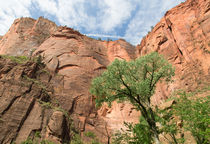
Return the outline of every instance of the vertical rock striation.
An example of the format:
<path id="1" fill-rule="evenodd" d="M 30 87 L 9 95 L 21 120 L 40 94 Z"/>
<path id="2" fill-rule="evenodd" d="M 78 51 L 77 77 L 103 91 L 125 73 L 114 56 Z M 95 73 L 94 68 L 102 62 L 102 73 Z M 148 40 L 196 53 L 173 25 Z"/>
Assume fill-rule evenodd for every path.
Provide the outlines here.
<path id="1" fill-rule="evenodd" d="M 61 143 L 69 139 L 68 121 L 65 114 L 70 115 L 74 121 L 75 127 L 80 130 L 84 139 L 88 141 L 89 139 L 83 135 L 84 132 L 91 131 L 95 133 L 100 140 L 105 143 L 110 140 L 111 132 L 122 127 L 124 121 L 138 121 L 139 114 L 127 103 L 120 104 L 114 103 L 112 109 L 105 106 L 99 109 L 95 108 L 94 97 L 89 92 L 91 80 L 102 73 L 106 68 L 115 58 L 127 60 L 131 60 L 151 52 L 156 51 L 165 56 L 176 68 L 176 75 L 173 83 L 168 84 L 160 83 L 158 84 L 156 93 L 153 99 L 154 104 L 159 104 L 170 95 L 170 93 L 178 89 L 185 89 L 189 91 L 210 83 L 210 4 L 209 0 L 189 0 L 168 11 L 165 15 L 149 34 L 145 37 L 137 47 L 135 47 L 123 40 L 111 41 L 100 41 L 87 37 L 72 29 L 67 27 L 57 26 L 52 22 L 41 17 L 37 20 L 29 18 L 22 18 L 15 20 L 9 31 L 0 40 L 0 54 L 34 56 L 41 55 L 45 64 L 49 70 L 50 75 L 39 73 L 40 71 L 35 63 L 18 64 L 11 61 L 0 58 L 0 127 L 2 130 L 0 133 L 0 143 L 11 143 L 13 140 L 19 143 L 24 140 L 29 136 L 33 137 L 36 132 L 40 132 L 42 138 L 51 140 L 57 143 Z M 45 84 L 48 88 L 37 86 L 37 80 Z M 31 79 L 25 79 L 22 75 L 25 75 Z M 66 113 L 60 112 L 62 108 Z M 45 102 L 44 104 L 40 100 Z"/>
<path id="2" fill-rule="evenodd" d="M 4 58 L 0 56 L 0 116 L 0 144 L 6 144 L 14 142 L 18 143 L 18 144 L 24 141 L 29 137 L 34 138 L 37 132 L 38 134 L 39 132 L 40 138 L 45 139 L 52 141 L 56 143 L 61 143 L 70 140 L 69 135 L 69 126 L 63 113 L 57 110 L 54 102 L 55 98 L 54 95 L 53 84 L 60 85 L 56 81 L 56 77 L 52 78 L 52 76 L 41 66 L 39 64 L 32 61 L 29 61 L 23 64 L 19 64 L 9 59 Z M 53 122 L 57 124 L 56 126 L 53 126 Z M 37 139 L 40 141 L 42 139 Z"/>
<path id="3" fill-rule="evenodd" d="M 137 46 L 138 56 L 141 56 L 153 51 L 157 51 L 159 53 L 164 55 L 176 68 L 176 75 L 173 83 L 169 85 L 159 83 L 159 85 L 154 101 L 156 104 L 161 102 L 161 99 L 164 99 L 169 96 L 170 92 L 171 92 L 177 89 L 183 89 L 192 90 L 210 81 L 210 1 L 206 0 L 187 0 L 187 1 L 166 12 L 166 14 L 148 35 L 144 37 L 140 44 Z"/>

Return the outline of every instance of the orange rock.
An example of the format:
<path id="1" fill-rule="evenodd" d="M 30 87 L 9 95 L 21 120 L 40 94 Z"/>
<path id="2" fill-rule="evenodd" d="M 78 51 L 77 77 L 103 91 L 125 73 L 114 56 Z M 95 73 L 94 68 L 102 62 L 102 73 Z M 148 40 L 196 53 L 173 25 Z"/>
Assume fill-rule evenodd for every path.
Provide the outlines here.
<path id="1" fill-rule="evenodd" d="M 183 3 L 168 11 L 165 15 L 149 34 L 145 37 L 137 47 L 138 56 L 141 56 L 153 51 L 156 51 L 165 56 L 176 68 L 176 75 L 174 79 L 174 83 L 166 85 L 160 83 L 157 89 L 156 96 L 152 98 L 155 104 L 161 103 L 162 100 L 169 96 L 170 93 L 177 89 L 183 89 L 192 90 L 196 88 L 205 82 L 210 82 L 210 2 L 205 0 L 188 0 Z"/>
<path id="2" fill-rule="evenodd" d="M 31 51 L 33 51 L 44 41 L 50 36 L 52 32 L 54 32 L 57 28 L 56 24 L 42 17 L 38 18 L 40 19 L 35 20 L 31 18 L 22 18 L 16 19 L 9 30 L 3 37 L 0 42 L 0 54 L 19 55 L 30 55 Z"/>
<path id="3" fill-rule="evenodd" d="M 0 54 L 21 55 L 26 55 L 30 56 L 35 49 L 33 55 L 37 55 L 41 54 L 44 58 L 44 62 L 52 73 L 57 73 L 57 77 L 52 77 L 53 81 L 53 99 L 57 99 L 61 107 L 70 113 L 76 127 L 83 131 L 93 131 L 101 141 L 105 143 L 110 140 L 111 131 L 112 132 L 123 127 L 123 121 L 138 122 L 139 113 L 134 110 L 131 105 L 126 103 L 122 104 L 113 103 L 112 109 L 105 105 L 99 110 L 95 108 L 94 98 L 89 92 L 91 80 L 102 73 L 106 68 L 115 58 L 127 60 L 131 60 L 155 50 L 166 57 L 176 68 L 176 75 L 173 83 L 168 84 L 162 83 L 158 83 L 155 95 L 152 99 L 154 104 L 159 104 L 170 95 L 170 93 L 178 89 L 182 89 L 193 90 L 205 83 L 210 83 L 210 2 L 206 0 L 188 0 L 168 11 L 165 15 L 149 34 L 146 36 L 136 48 L 130 44 L 123 40 L 111 41 L 99 41 L 85 36 L 70 28 L 64 27 L 58 27 L 52 22 L 41 17 L 37 20 L 29 18 L 22 18 L 15 20 L 9 31 L 3 37 L 0 41 Z M 21 76 L 21 70 L 13 71 L 17 73 L 17 77 L 13 78 L 13 74 L 7 75 L 7 72 L 15 66 L 9 63 L 0 65 L 1 71 L 0 79 L 6 76 L 6 79 L 18 80 Z M 14 117 L 22 124 L 23 123 L 25 114 L 33 100 L 28 98 L 26 105 L 19 104 L 15 107 L 21 107 L 23 111 L 18 111 L 19 116 Z M 6 141 L 9 142 L 18 134 L 8 126 L 1 125 L 4 130 L 1 134 L 0 139 L 4 139 L 4 136 L 11 133 L 12 137 L 7 137 Z M 24 130 L 31 127 L 23 125 L 19 134 L 26 134 L 34 129 Z M 5 109 L 9 104 L 7 97 L 0 97 L 6 102 L 2 104 Z M 4 87 L 9 87 L 2 83 L 0 89 L 0 91 L 4 91 Z M 31 123 L 32 115 L 25 123 Z M 62 116 L 58 116 L 62 122 Z M 33 109 L 32 114 L 37 112 Z M 13 114 L 11 109 L 7 110 Z M 34 74 L 31 71 L 27 73 Z M 7 124 L 13 124 L 11 121 Z M 59 129 L 57 126 L 55 130 Z"/>
<path id="4" fill-rule="evenodd" d="M 74 116 L 74 120 L 78 122 L 78 128 L 83 131 L 91 131 L 95 130 L 96 135 L 100 137 L 105 137 L 106 133 L 104 128 L 102 129 L 99 127 L 103 127 L 107 122 L 107 126 L 111 131 L 118 127 L 119 129 L 119 125 L 123 126 L 123 121 L 127 118 L 125 118 L 120 115 L 116 119 L 112 119 L 110 115 L 112 115 L 118 113 L 118 108 L 117 111 L 111 110 L 109 117 L 111 118 L 106 120 L 106 113 L 109 108 L 102 108 L 104 112 L 98 113 L 96 107 L 95 109 L 95 104 L 90 93 L 89 94 L 90 83 L 92 79 L 97 76 L 106 69 L 107 65 L 111 63 L 115 58 L 118 58 L 126 60 L 130 60 L 135 58 L 135 47 L 123 40 L 111 41 L 108 42 L 104 41 L 99 41 L 85 36 L 74 30 L 70 28 L 64 27 L 59 27 L 57 31 L 51 35 L 52 36 L 42 43 L 34 53 L 35 55 L 40 54 L 44 57 L 44 61 L 49 69 L 61 75 L 64 75 L 64 88 L 62 94 L 58 93 L 57 100 L 61 103 L 63 108 L 71 112 Z M 96 117 L 92 117 L 92 115 L 99 115 Z M 115 104 L 115 107 L 118 107 L 118 104 Z"/>

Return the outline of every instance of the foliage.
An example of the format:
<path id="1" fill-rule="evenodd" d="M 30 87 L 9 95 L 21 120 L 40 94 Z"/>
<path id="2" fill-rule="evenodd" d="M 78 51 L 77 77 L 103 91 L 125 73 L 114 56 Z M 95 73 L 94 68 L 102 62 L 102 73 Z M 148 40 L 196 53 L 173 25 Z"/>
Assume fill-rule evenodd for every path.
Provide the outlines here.
<path id="1" fill-rule="evenodd" d="M 168 82 L 174 74 L 174 69 L 170 63 L 166 60 L 162 56 L 155 52 L 145 55 L 133 61 L 128 62 L 121 60 L 116 59 L 107 69 L 102 75 L 94 79 L 92 83 L 90 91 L 96 98 L 96 106 L 101 106 L 105 102 L 111 105 L 112 102 L 116 100 L 120 102 L 123 101 L 129 101 L 133 105 L 134 105 L 136 109 L 140 111 L 145 120 L 146 120 L 155 139 L 158 141 L 158 135 L 159 133 L 156 124 L 155 114 L 151 106 L 150 98 L 154 94 L 157 82 L 163 80 Z"/>
<path id="2" fill-rule="evenodd" d="M 36 63 L 38 63 L 36 64 L 40 67 L 44 67 L 46 65 L 43 63 L 43 59 L 45 59 L 40 55 L 37 56 L 32 58 L 32 61 Z"/>
<path id="3" fill-rule="evenodd" d="M 41 138 L 40 133 L 41 132 L 37 131 L 34 136 L 34 139 L 28 138 L 26 138 L 28 139 L 20 143 L 23 144 L 55 144 L 53 142 L 46 140 L 41 140 L 39 143 L 38 140 L 39 139 Z"/>
<path id="4" fill-rule="evenodd" d="M 44 91 L 46 92 L 47 91 L 47 87 L 40 81 L 36 79 L 28 77 L 27 75 L 23 75 L 24 78 L 29 81 L 34 83 L 35 84 Z"/>
<path id="5" fill-rule="evenodd" d="M 113 143 L 116 144 L 140 144 L 138 143 L 145 144 L 152 144 L 152 134 L 151 132 L 148 124 L 143 117 L 140 117 L 140 122 L 137 124 L 127 123 L 125 122 L 124 124 L 126 128 L 126 130 L 121 129 L 121 133 L 120 131 L 116 133 L 113 139 Z"/>
<path id="6" fill-rule="evenodd" d="M 36 49 L 34 48 L 30 50 L 29 57 L 33 57 L 32 56 Z"/>
<path id="7" fill-rule="evenodd" d="M 203 97 L 195 99 L 192 99 L 188 93 L 187 95 L 184 91 L 184 93 L 180 93 L 180 97 L 177 104 L 174 108 L 175 110 L 175 114 L 177 114 L 183 121 L 185 130 L 190 131 L 198 144 L 205 144 L 209 143 L 210 139 L 210 110 L 209 112 L 210 106 L 210 95 L 204 98 Z"/>
<path id="8" fill-rule="evenodd" d="M 29 61 L 30 60 L 31 60 L 29 57 L 25 56 L 16 56 L 4 55 L 0 55 L 0 57 L 1 57 L 5 59 L 9 59 L 13 61 L 14 62 L 18 63 L 19 64 L 23 64 Z M 37 56 L 32 58 L 32 61 L 37 63 L 39 67 L 40 66 L 44 66 L 44 63 L 41 61 L 43 61 L 43 57 L 40 55 Z"/>
<path id="9" fill-rule="evenodd" d="M 71 142 L 69 143 L 72 144 L 84 144 L 79 134 L 75 134 L 72 138 Z"/>
<path id="10" fill-rule="evenodd" d="M 37 62 L 36 60 L 37 64 L 43 65 L 41 64 L 43 64 L 42 61 L 43 59 L 40 54 L 37 58 Z"/>
<path id="11" fill-rule="evenodd" d="M 24 56 L 13 56 L 5 55 L 1 55 L 1 57 L 5 59 L 9 59 L 17 63 L 21 64 L 26 62 L 30 59 L 28 57 Z"/>
<path id="12" fill-rule="evenodd" d="M 72 138 L 71 142 L 69 143 L 72 144 L 86 144 L 88 143 L 83 142 L 83 141 L 80 135 L 79 134 L 75 134 Z M 84 135 L 90 138 L 91 138 L 91 142 L 89 143 L 88 144 L 100 144 L 96 138 L 94 137 L 96 137 L 94 133 L 92 132 L 88 132 L 84 133 Z"/>
<path id="13" fill-rule="evenodd" d="M 30 138 L 28 138 L 28 139 L 20 143 L 23 144 L 54 144 L 54 143 L 47 140 L 43 140 L 40 142 L 33 140 Z"/>
<path id="14" fill-rule="evenodd" d="M 92 140 L 91 144 L 101 144 L 99 141 L 94 139 L 95 140 Z"/>
<path id="15" fill-rule="evenodd" d="M 84 133 L 85 136 L 91 138 L 95 138 L 96 136 L 93 132 L 89 131 L 88 131 Z"/>
<path id="16" fill-rule="evenodd" d="M 154 94 L 156 85 L 159 80 L 164 79 L 168 82 L 174 74 L 174 70 L 171 64 L 168 63 L 162 56 L 155 52 L 151 53 L 151 54 L 141 57 L 137 60 L 128 62 L 121 60 L 116 59 L 107 69 L 101 76 L 94 79 L 91 86 L 90 92 L 97 97 L 96 102 L 97 106 L 100 106 L 104 102 L 110 103 L 115 100 L 122 101 L 126 100 L 131 102 L 138 110 L 139 106 L 139 102 L 145 105 L 145 107 L 148 107 L 150 103 L 150 97 Z"/>
<path id="17" fill-rule="evenodd" d="M 28 139 L 20 143 L 23 144 L 34 144 L 33 140 L 29 138 Z"/>
<path id="18" fill-rule="evenodd" d="M 159 130 L 163 135 L 168 142 L 169 143 L 173 143 L 177 144 L 180 143 L 184 143 L 185 139 L 181 137 L 182 138 L 177 138 L 177 133 L 180 132 L 181 129 L 178 127 L 176 122 L 174 118 L 174 113 L 173 109 L 160 109 L 156 108 L 156 113 L 158 114 L 157 119 L 157 120 L 159 123 L 161 125 Z M 169 138 L 168 138 L 164 135 L 168 134 L 171 137 Z"/>

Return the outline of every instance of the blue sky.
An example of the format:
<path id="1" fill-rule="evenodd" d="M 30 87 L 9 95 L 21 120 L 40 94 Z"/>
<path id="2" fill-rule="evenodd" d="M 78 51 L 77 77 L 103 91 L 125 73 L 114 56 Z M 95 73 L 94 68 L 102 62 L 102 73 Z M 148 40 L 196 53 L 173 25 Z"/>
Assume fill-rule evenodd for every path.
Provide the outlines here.
<path id="1" fill-rule="evenodd" d="M 23 17 L 31 17 L 36 19 L 41 16 L 53 21 L 58 25 L 66 25 L 75 29 L 88 36 L 96 38 L 100 37 L 103 39 L 111 38 L 113 40 L 121 38 L 125 39 L 134 45 L 139 44 L 142 37 L 146 35 L 150 28 L 156 24 L 164 14 L 168 10 L 186 0 L 0 0 L 0 35 L 4 35 L 8 30 L 11 25 L 16 18 Z"/>

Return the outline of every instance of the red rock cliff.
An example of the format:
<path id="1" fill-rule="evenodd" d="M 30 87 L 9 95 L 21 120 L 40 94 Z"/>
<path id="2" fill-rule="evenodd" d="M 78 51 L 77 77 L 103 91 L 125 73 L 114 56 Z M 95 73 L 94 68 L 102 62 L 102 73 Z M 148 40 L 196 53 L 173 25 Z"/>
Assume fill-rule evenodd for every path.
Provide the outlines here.
<path id="1" fill-rule="evenodd" d="M 132 121 L 135 116 L 135 113 L 131 106 L 125 104 L 121 105 L 115 104 L 113 109 L 109 109 L 109 113 L 107 107 L 103 107 L 99 112 L 95 107 L 93 96 L 89 94 L 89 88 L 91 80 L 96 76 L 97 76 L 116 58 L 128 60 L 134 59 L 136 55 L 135 47 L 123 40 L 111 41 L 99 41 L 85 36 L 70 28 L 64 27 L 58 27 L 53 23 L 40 17 L 37 21 L 30 18 L 22 18 L 16 20 L 8 32 L 0 42 L 0 54 L 19 55 L 23 55 L 30 56 L 33 51 L 33 55 L 42 55 L 45 63 L 51 73 L 55 73 L 64 77 L 53 89 L 54 97 L 61 106 L 64 109 L 69 112 L 69 113 L 74 120 L 75 125 L 82 133 L 86 131 L 91 131 L 95 133 L 99 139 L 104 142 L 108 141 L 109 137 L 111 131 L 122 126 L 128 115 L 133 116 L 128 120 Z M 135 120 L 139 120 L 137 116 Z M 120 115 L 115 115 L 120 112 Z M 24 125 L 19 126 L 24 128 Z M 30 129 L 29 132 L 34 130 Z M 128 112 L 128 114 L 123 114 Z"/>
<path id="2" fill-rule="evenodd" d="M 42 17 L 38 18 L 40 19 L 35 20 L 31 18 L 22 18 L 16 19 L 9 30 L 3 37 L 0 41 L 0 54 L 19 55 L 30 55 L 30 51 L 34 51 L 37 47 L 51 35 L 51 33 L 55 31 L 57 27 L 56 24 Z"/>
<path id="3" fill-rule="evenodd" d="M 93 131 L 103 142 L 107 141 L 108 135 L 105 128 L 106 126 L 109 132 L 123 124 L 124 117 L 119 114 L 118 119 L 108 119 L 110 124 L 107 124 L 106 119 L 104 119 L 107 115 L 108 108 L 104 107 L 98 113 L 94 105 L 94 98 L 89 94 L 90 83 L 92 79 L 106 69 L 107 65 L 111 63 L 115 58 L 130 60 L 135 58 L 135 47 L 131 45 L 123 40 L 111 41 L 98 41 L 94 39 L 85 36 L 70 28 L 64 27 L 59 27 L 57 31 L 53 33 L 51 37 L 41 44 L 41 46 L 35 51 L 35 55 L 40 54 L 44 57 L 44 61 L 50 70 L 64 76 L 64 88 L 58 86 L 55 90 L 58 94 L 57 99 L 62 105 L 64 109 L 68 110 L 73 118 L 77 128 L 81 129 L 81 132 L 88 131 Z M 133 111 L 128 105 L 127 111 Z M 109 113 L 116 111 L 109 110 Z M 116 105 L 116 109 L 121 106 Z"/>
<path id="4" fill-rule="evenodd" d="M 91 79 L 98 75 L 116 58 L 130 60 L 153 51 L 156 51 L 164 55 L 176 68 L 176 75 L 173 83 L 168 85 L 159 83 L 153 100 L 155 104 L 161 103 L 162 100 L 168 97 L 170 93 L 177 89 L 184 88 L 191 90 L 210 82 L 210 56 L 210 4 L 209 0 L 189 0 L 168 11 L 158 24 L 154 28 L 142 41 L 136 48 L 123 40 L 111 41 L 98 41 L 85 36 L 70 28 L 64 27 L 57 27 L 54 23 L 42 18 L 36 20 L 29 18 L 22 18 L 16 20 L 8 32 L 0 41 L 0 54 L 21 55 L 37 55 L 41 54 L 48 69 L 57 76 L 62 75 L 62 79 L 56 79 L 56 82 L 52 81 L 53 97 L 62 108 L 66 110 L 73 119 L 75 125 L 82 133 L 86 131 L 91 131 L 95 133 L 102 142 L 107 142 L 110 137 L 110 132 L 123 126 L 123 121 L 138 121 L 138 113 L 133 110 L 132 107 L 126 104 L 114 104 L 111 109 L 104 106 L 99 110 L 94 107 L 94 97 L 90 95 L 89 90 Z M 31 101 L 25 101 L 23 96 L 20 106 L 27 112 L 21 114 L 20 119 L 19 116 L 14 117 L 20 122 L 15 125 L 17 130 L 29 133 L 34 129 L 27 126 L 31 122 L 32 116 L 27 120 L 28 115 L 27 111 Z M 10 134 L 10 125 L 6 127 L 0 124 L 6 129 L 2 135 L 12 135 L 4 141 L 4 137 L 0 137 L 3 142 L 9 142 L 13 139 L 18 139 L 19 131 L 12 131 Z M 13 103 L 2 103 L 2 107 L 4 107 L 10 115 L 12 111 Z M 47 118 L 57 119 L 55 117 L 62 118 L 62 114 L 53 114 L 52 112 L 48 114 Z M 9 86 L 4 83 L 0 83 L 2 91 Z M 7 100 L 7 91 L 1 98 Z M 39 112 L 33 109 L 33 114 Z M 2 115 L 8 118 L 12 118 L 7 115 Z M 21 104 L 26 102 L 26 105 Z M 49 122 L 49 125 L 54 125 Z M 89 139 L 84 137 L 87 141 Z M 13 125 L 12 121 L 10 124 Z"/>
<path id="5" fill-rule="evenodd" d="M 176 68 L 176 75 L 174 79 L 174 83 L 169 85 L 159 84 L 158 89 L 154 98 L 155 103 L 160 103 L 162 98 L 163 99 L 169 96 L 170 92 L 171 92 L 177 89 L 183 89 L 192 90 L 210 81 L 210 0 L 188 0 L 183 3 L 168 11 L 165 15 L 149 34 L 141 41 L 140 45 L 137 46 L 138 56 L 141 56 L 153 51 L 156 51 L 165 56 Z"/>

